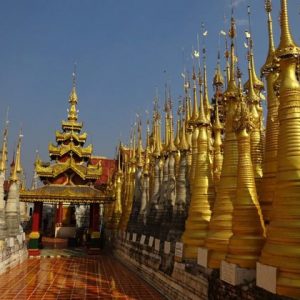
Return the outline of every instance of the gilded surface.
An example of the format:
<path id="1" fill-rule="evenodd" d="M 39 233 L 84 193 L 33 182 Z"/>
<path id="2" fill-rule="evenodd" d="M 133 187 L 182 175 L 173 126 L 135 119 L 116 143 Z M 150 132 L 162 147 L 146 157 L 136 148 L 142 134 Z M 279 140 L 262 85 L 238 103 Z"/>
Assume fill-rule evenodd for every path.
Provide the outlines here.
<path id="1" fill-rule="evenodd" d="M 212 173 L 209 157 L 208 141 L 207 130 L 208 122 L 206 119 L 203 101 L 200 104 L 199 120 L 198 151 L 195 172 L 195 176 L 187 219 L 185 223 L 185 230 L 182 237 L 182 241 L 184 244 L 184 260 L 197 260 L 197 255 L 198 247 L 203 246 L 206 236 L 211 214 L 210 203 L 210 196 L 214 189 L 212 183 L 211 177 Z"/>
<path id="2" fill-rule="evenodd" d="M 232 17 L 230 34 L 232 38 L 231 51 L 230 80 L 226 91 L 224 95 L 226 98 L 226 118 L 225 129 L 224 154 L 222 170 L 219 184 L 209 226 L 207 237 L 205 241 L 205 246 L 208 250 L 208 266 L 211 268 L 220 268 L 221 261 L 224 260 L 227 253 L 228 242 L 232 234 L 232 212 L 233 208 L 232 203 L 235 199 L 236 195 L 237 181 L 237 170 L 238 156 L 237 141 L 233 126 L 237 102 L 238 90 L 235 80 L 235 60 L 233 39 L 235 35 L 235 24 Z"/>

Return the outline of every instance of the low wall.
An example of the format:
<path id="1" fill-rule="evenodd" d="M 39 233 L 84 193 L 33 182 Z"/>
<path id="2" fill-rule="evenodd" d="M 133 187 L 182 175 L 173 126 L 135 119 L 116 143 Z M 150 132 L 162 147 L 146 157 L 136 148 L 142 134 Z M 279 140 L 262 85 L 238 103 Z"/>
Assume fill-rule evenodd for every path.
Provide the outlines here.
<path id="1" fill-rule="evenodd" d="M 25 241 L 25 237 L 21 236 L 17 238 L 9 238 L 5 241 L 5 245 L 2 251 L 0 251 L 0 274 L 1 274 L 21 263 L 28 258 L 28 253 L 26 243 Z"/>
<path id="2" fill-rule="evenodd" d="M 166 255 L 162 245 L 158 248 L 148 246 L 138 240 L 132 241 L 129 236 L 125 235 L 120 236 L 114 239 L 113 245 L 114 249 L 114 256 L 120 261 L 163 294 L 167 299 L 198 300 L 212 299 L 213 300 L 270 300 L 286 300 L 291 299 L 273 294 L 259 288 L 255 284 L 255 280 L 237 286 L 233 286 L 221 280 L 220 281 L 219 271 L 206 269 L 195 264 L 186 264 L 174 261 L 174 252 Z"/>

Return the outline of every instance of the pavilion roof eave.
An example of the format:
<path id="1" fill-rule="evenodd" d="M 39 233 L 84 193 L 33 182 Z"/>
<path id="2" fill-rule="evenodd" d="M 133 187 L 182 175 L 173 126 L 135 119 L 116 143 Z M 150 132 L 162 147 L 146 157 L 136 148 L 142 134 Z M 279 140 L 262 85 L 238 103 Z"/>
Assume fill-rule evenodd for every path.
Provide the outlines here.
<path id="1" fill-rule="evenodd" d="M 48 185 L 34 190 L 26 190 L 20 191 L 20 201 L 27 202 L 41 202 L 52 203 L 69 202 L 79 204 L 102 203 L 109 203 L 115 200 L 113 193 L 101 191 L 88 186 L 68 186 L 52 185 Z"/>

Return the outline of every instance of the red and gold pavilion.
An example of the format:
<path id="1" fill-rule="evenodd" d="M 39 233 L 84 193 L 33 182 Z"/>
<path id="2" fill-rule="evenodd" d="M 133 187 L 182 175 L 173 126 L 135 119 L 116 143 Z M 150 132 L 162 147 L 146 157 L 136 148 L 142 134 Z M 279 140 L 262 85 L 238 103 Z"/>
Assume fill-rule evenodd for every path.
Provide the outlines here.
<path id="1" fill-rule="evenodd" d="M 38 156 L 35 162 L 35 170 L 43 185 L 42 187 L 31 190 L 25 190 L 20 192 L 20 201 L 29 202 L 34 202 L 34 209 L 32 219 L 32 231 L 29 237 L 29 251 L 31 255 L 39 254 L 39 245 L 42 217 L 43 203 L 52 204 L 55 208 L 55 233 L 61 230 L 67 233 L 74 234 L 76 229 L 76 222 L 74 214 L 74 205 L 86 204 L 90 204 L 89 230 L 91 237 L 90 247 L 98 248 L 98 244 L 100 237 L 99 219 L 100 211 L 100 204 L 109 203 L 114 201 L 114 191 L 108 183 L 106 174 L 115 170 L 115 161 L 92 156 L 93 150 L 93 145 L 84 146 L 88 135 L 86 132 L 81 132 L 83 126 L 82 122 L 78 122 L 78 112 L 76 107 L 78 100 L 75 81 L 75 76 L 73 73 L 73 86 L 69 98 L 70 106 L 68 112 L 68 117 L 66 121 L 62 121 L 62 131 L 56 131 L 56 145 L 51 143 L 48 150 L 52 162 L 42 162 Z M 102 162 L 106 166 L 103 174 Z"/>

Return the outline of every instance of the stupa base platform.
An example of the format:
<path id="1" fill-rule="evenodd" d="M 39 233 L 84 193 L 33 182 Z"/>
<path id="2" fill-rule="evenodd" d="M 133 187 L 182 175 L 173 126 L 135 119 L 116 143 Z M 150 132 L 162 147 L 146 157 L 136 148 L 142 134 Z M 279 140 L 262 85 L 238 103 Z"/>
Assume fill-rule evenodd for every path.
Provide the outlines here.
<path id="1" fill-rule="evenodd" d="M 256 285 L 272 293 L 276 293 L 277 275 L 277 268 L 270 266 L 257 262 L 256 271 Z"/>
<path id="2" fill-rule="evenodd" d="M 256 269 L 252 269 L 240 268 L 238 265 L 224 261 L 221 262 L 220 277 L 223 282 L 224 281 L 229 284 L 234 286 L 243 284 L 246 282 L 250 282 L 255 280 L 256 276 Z"/>

